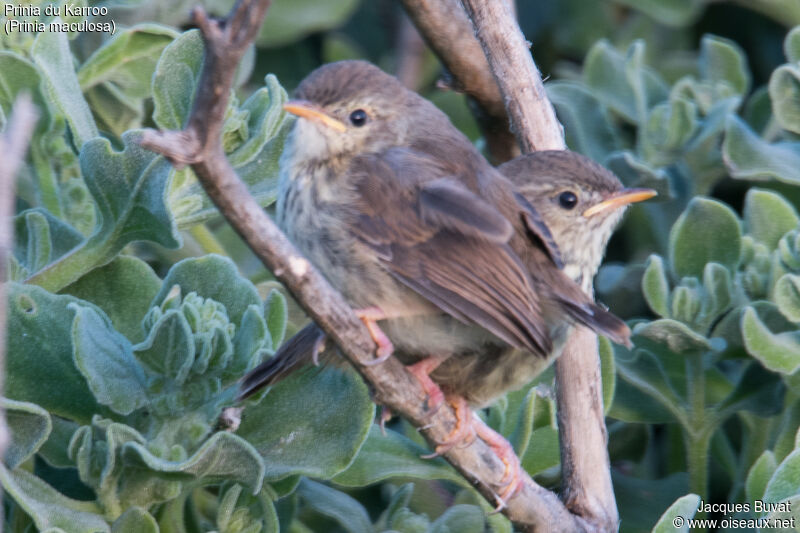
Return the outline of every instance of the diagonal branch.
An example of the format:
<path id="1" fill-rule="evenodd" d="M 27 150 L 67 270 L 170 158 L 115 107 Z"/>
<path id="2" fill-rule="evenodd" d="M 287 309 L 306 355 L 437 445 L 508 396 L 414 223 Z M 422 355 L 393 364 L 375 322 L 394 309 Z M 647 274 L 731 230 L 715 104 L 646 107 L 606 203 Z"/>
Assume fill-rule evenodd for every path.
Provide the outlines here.
<path id="1" fill-rule="evenodd" d="M 376 400 L 409 420 L 432 442 L 442 442 L 457 424 L 453 410 L 445 406 L 431 416 L 423 410 L 425 392 L 400 362 L 392 358 L 379 366 L 369 366 L 375 347 L 365 328 L 342 298 L 292 245 L 250 195 L 225 157 L 220 140 L 221 127 L 236 67 L 248 42 L 261 25 L 270 0 L 239 0 L 228 18 L 220 21 L 209 19 L 203 10 L 196 9 L 193 16 L 204 34 L 206 54 L 193 110 L 186 129 L 179 131 L 147 131 L 142 140 L 143 146 L 164 155 L 177 165 L 190 164 L 206 192 L 229 222 L 261 260 L 292 293 L 307 313 L 340 348 L 344 354 L 374 389 Z M 513 521 L 527 528 L 549 530 L 554 524 L 566 531 L 583 530 L 586 525 L 580 517 L 570 514 L 555 494 L 541 487 L 525 473 L 522 487 L 502 511 Z M 506 468 L 483 440 L 475 439 L 468 447 L 451 449 L 444 456 L 491 501 L 503 486 L 500 482 Z"/>
<path id="2" fill-rule="evenodd" d="M 569 338 L 563 353 L 556 363 L 558 418 L 561 449 L 564 500 L 568 508 L 600 531 L 617 531 L 619 520 L 610 474 L 598 352 L 596 334 L 585 328 L 578 328 Z M 514 132 L 524 152 L 546 149 L 565 149 L 563 130 L 545 93 L 541 77 L 518 25 L 504 2 L 486 2 L 482 0 L 461 0 L 472 22 L 493 74 L 502 93 Z M 592 291 L 588 283 L 583 290 Z"/>

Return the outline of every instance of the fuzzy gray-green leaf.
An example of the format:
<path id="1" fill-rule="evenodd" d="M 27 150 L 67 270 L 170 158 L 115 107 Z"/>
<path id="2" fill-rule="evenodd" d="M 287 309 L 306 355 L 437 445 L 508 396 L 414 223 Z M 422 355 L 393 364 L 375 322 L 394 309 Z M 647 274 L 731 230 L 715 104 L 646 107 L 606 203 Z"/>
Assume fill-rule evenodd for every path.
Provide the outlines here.
<path id="1" fill-rule="evenodd" d="M 8 337 L 6 380 L 6 395 L 12 399 L 31 402 L 44 408 L 52 414 L 87 424 L 94 413 L 109 412 L 97 403 L 84 378 L 73 362 L 72 326 L 74 314 L 69 305 L 83 302 L 71 296 L 54 295 L 36 286 L 8 283 L 9 318 L 8 327 L 14 334 Z"/>
<path id="2" fill-rule="evenodd" d="M 120 414 L 126 415 L 148 403 L 145 387 L 145 376 L 142 368 L 134 357 L 130 341 L 113 329 L 109 320 L 92 308 L 71 303 L 68 307 L 76 313 L 72 328 L 72 337 L 74 349 L 74 360 L 77 367 L 86 379 L 88 384 L 98 401 Z"/>
<path id="3" fill-rule="evenodd" d="M 743 314 L 741 324 L 742 334 L 747 351 L 761 362 L 768 369 L 785 374 L 793 374 L 800 366 L 800 332 L 795 331 L 776 334 L 772 333 L 760 319 L 752 308 L 747 308 Z"/>
<path id="4" fill-rule="evenodd" d="M 669 238 L 670 262 L 674 273 L 679 277 L 689 276 L 702 277 L 705 265 L 710 262 L 716 262 L 732 270 L 738 266 L 741 250 L 741 227 L 735 213 L 727 206 L 713 199 L 694 197 L 686 209 L 673 226 Z"/>
<path id="5" fill-rule="evenodd" d="M 20 402 L 3 398 L 0 404 L 5 412 L 6 423 L 10 432 L 10 442 L 4 456 L 4 462 L 12 470 L 32 456 L 46 441 L 52 429 L 51 417 L 47 411 L 37 405 L 26 402 Z"/>
<path id="6" fill-rule="evenodd" d="M 99 134 L 90 110 L 82 95 L 81 89 L 74 68 L 72 55 L 66 33 L 54 31 L 46 31 L 38 34 L 32 49 L 33 58 L 45 78 L 50 98 L 54 104 L 66 118 L 75 139 L 75 144 L 80 148 L 85 143 Z M 57 16 L 54 22 L 61 21 Z"/>
<path id="7" fill-rule="evenodd" d="M 800 219 L 795 208 L 781 195 L 771 191 L 755 188 L 751 188 L 747 193 L 745 198 L 744 217 L 746 232 L 764 244 L 770 249 L 775 248 L 782 237 L 788 232 L 798 227 Z"/>

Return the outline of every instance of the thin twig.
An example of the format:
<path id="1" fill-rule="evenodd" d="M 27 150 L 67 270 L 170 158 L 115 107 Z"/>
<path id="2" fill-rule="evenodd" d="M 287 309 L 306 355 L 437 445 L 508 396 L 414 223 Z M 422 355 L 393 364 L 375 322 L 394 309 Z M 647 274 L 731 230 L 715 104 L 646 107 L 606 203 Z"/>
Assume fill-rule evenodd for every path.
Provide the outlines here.
<path id="1" fill-rule="evenodd" d="M 570 337 L 562 354 L 556 363 L 557 397 L 564 499 L 567 506 L 572 512 L 582 517 L 597 531 L 617 531 L 619 520 L 610 473 L 602 398 L 602 388 L 596 334 L 584 328 L 577 328 Z M 505 2 L 486 2 L 482 0 L 460 0 L 469 16 L 505 102 L 518 141 L 524 152 L 537 150 L 566 148 L 562 128 L 545 93 L 541 77 L 529 50 L 529 46 Z M 592 293 L 590 281 L 583 289 Z"/>
<path id="2" fill-rule="evenodd" d="M 4 385 L 8 306 L 6 286 L 8 258 L 12 252 L 13 242 L 13 229 L 12 218 L 14 213 L 15 193 L 15 179 L 18 171 L 24 160 L 38 115 L 29 95 L 23 94 L 17 98 L 5 131 L 0 138 L 0 201 L 0 397 L 3 397 Z M 10 439 L 4 411 L 0 410 L 0 457 L 4 456 Z"/>
<path id="3" fill-rule="evenodd" d="M 247 43 L 244 36 L 254 37 L 262 21 L 270 0 L 239 0 L 227 20 L 210 20 L 201 9 L 195 9 L 195 17 L 206 42 L 206 56 L 191 117 L 185 130 L 161 132 L 150 130 L 144 134 L 141 144 L 167 157 L 176 164 L 190 164 L 207 193 L 222 213 L 260 259 L 292 293 L 304 309 L 335 343 L 374 389 L 376 400 L 406 418 L 417 427 L 427 427 L 421 432 L 432 442 L 442 442 L 456 426 L 454 411 L 446 406 L 431 415 L 424 411 L 424 390 L 399 361 L 391 359 L 378 366 L 367 366 L 374 357 L 375 346 L 366 329 L 342 298 L 284 236 L 250 195 L 225 157 L 220 140 L 220 132 L 235 70 Z M 548 530 L 558 523 L 558 529 L 568 531 L 585 529 L 582 519 L 570 514 L 555 494 L 541 487 L 525 473 L 522 488 L 508 503 L 503 511 L 512 521 L 525 526 Z M 475 439 L 468 447 L 451 449 L 444 456 L 491 501 L 503 487 L 500 483 L 506 467 L 483 440 Z"/>

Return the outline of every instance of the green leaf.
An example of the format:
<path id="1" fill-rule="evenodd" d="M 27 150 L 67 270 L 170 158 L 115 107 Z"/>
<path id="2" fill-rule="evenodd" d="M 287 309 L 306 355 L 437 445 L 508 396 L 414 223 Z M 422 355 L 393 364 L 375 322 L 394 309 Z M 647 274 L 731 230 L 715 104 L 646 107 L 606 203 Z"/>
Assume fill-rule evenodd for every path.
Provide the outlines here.
<path id="1" fill-rule="evenodd" d="M 98 139 L 90 142 L 81 150 L 80 159 L 83 176 L 102 217 L 100 226 L 89 240 L 90 245 L 102 243 L 116 252 L 129 242 L 140 240 L 150 240 L 168 248 L 180 247 L 180 237 L 165 202 L 169 171 L 172 165 L 140 146 L 141 132 L 132 131 L 125 134 L 122 139 L 125 149 L 121 152 L 115 151 L 108 140 Z"/>
<path id="2" fill-rule="evenodd" d="M 598 99 L 627 120 L 635 124 L 644 119 L 644 113 L 652 106 L 666 98 L 666 88 L 659 78 L 643 65 L 644 41 L 635 41 L 624 56 L 616 50 L 606 41 L 600 41 L 592 47 L 585 58 L 583 74 L 584 81 Z"/>
<path id="3" fill-rule="evenodd" d="M 546 426 L 534 430 L 526 453 L 520 458 L 523 468 L 531 475 L 535 475 L 559 464 L 560 462 L 560 454 L 558 432 L 554 427 Z"/>
<path id="4" fill-rule="evenodd" d="M 483 512 L 478 506 L 472 505 L 461 504 L 449 507 L 431 526 L 429 530 L 430 533 L 483 533 L 485 530 L 485 517 Z"/>
<path id="5" fill-rule="evenodd" d="M 91 139 L 99 135 L 90 110 L 82 94 L 74 68 L 72 55 L 66 33 L 45 31 L 38 34 L 31 49 L 31 53 L 36 64 L 45 78 L 48 91 L 49 101 L 55 105 L 66 118 L 78 149 Z M 61 22 L 57 16 L 53 21 Z"/>
<path id="6" fill-rule="evenodd" d="M 350 16 L 358 5 L 360 0 L 328 0 L 323 3 L 312 0 L 275 0 L 270 7 L 269 15 L 265 20 L 256 41 L 257 45 L 264 47 L 271 47 L 288 44 L 309 34 L 335 28 L 343 24 Z"/>
<path id="7" fill-rule="evenodd" d="M 234 339 L 234 357 L 224 371 L 223 379 L 237 379 L 261 362 L 261 349 L 272 349 L 272 344 L 268 338 L 269 334 L 266 323 L 258 306 L 253 305 L 249 307 L 237 329 Z"/>
<path id="8" fill-rule="evenodd" d="M 712 82 L 713 91 L 712 96 L 715 100 L 727 98 L 733 95 L 741 97 L 747 93 L 750 83 L 750 74 L 748 69 L 745 55 L 741 48 L 733 41 L 715 36 L 707 35 L 702 40 L 699 61 L 699 67 L 703 79 Z"/>
<path id="9" fill-rule="evenodd" d="M 651 533 L 672 533 L 678 531 L 686 533 L 690 531 L 688 520 L 694 517 L 701 500 L 700 496 L 693 494 L 687 494 L 677 500 L 663 513 L 653 529 Z"/>
<path id="10" fill-rule="evenodd" d="M 800 31 L 798 28 L 794 28 L 788 32 L 784 41 L 784 52 L 788 61 L 793 62 L 800 62 Z"/>
<path id="11" fill-rule="evenodd" d="M 766 245 L 770 249 L 774 249 L 782 237 L 788 232 L 798 227 L 800 219 L 794 207 L 778 193 L 758 188 L 749 189 L 745 198 L 744 216 L 745 226 L 747 233 Z"/>
<path id="12" fill-rule="evenodd" d="M 776 503 L 800 494 L 800 450 L 795 450 L 782 461 L 769 481 L 764 491 L 763 501 L 767 502 Z"/>
<path id="13" fill-rule="evenodd" d="M 231 322 L 235 324 L 240 324 L 244 314 L 252 304 L 261 308 L 262 303 L 257 290 L 251 282 L 240 275 L 236 266 L 229 258 L 214 254 L 210 254 L 202 257 L 185 259 L 173 265 L 164 279 L 160 291 L 151 302 L 152 306 L 160 305 L 175 285 L 179 286 L 183 295 L 193 292 L 203 298 L 209 298 L 223 305 Z"/>
<path id="14" fill-rule="evenodd" d="M 786 142 L 770 144 L 758 137 L 741 119 L 731 116 L 728 120 L 722 149 L 724 162 L 731 176 L 738 179 L 753 180 L 768 180 L 772 179 L 796 185 L 800 182 L 800 143 L 794 143 Z"/>
<path id="15" fill-rule="evenodd" d="M 145 334 L 141 325 L 141 321 L 149 309 L 151 302 L 161 287 L 161 281 L 148 264 L 136 257 L 121 255 L 106 265 L 95 269 L 61 291 L 94 304 L 103 310 L 110 319 L 114 328 L 133 342 L 142 341 Z"/>
<path id="16" fill-rule="evenodd" d="M 384 436 L 376 425 L 371 425 L 367 439 L 353 462 L 347 469 L 335 476 L 332 480 L 336 484 L 348 487 L 358 487 L 370 485 L 395 477 L 432 480 L 437 479 L 448 480 L 464 486 L 465 480 L 441 457 L 429 460 L 420 457 L 430 451 L 420 446 L 398 432 L 388 429 Z"/>
<path id="17" fill-rule="evenodd" d="M 150 95 L 152 74 L 163 49 L 179 35 L 176 31 L 168 27 L 155 24 L 139 24 L 118 33 L 108 40 L 85 61 L 78 72 L 78 80 L 83 91 L 102 83 L 112 81 L 128 95 L 143 98 Z"/>
<path id="18" fill-rule="evenodd" d="M 746 478 L 745 490 L 747 499 L 752 503 L 756 500 L 763 500 L 767 485 L 777 468 L 777 462 L 773 452 L 766 449 L 751 467 Z"/>
<path id="19" fill-rule="evenodd" d="M 776 334 L 772 333 L 760 319 L 752 307 L 747 307 L 742 316 L 741 329 L 747 351 L 768 369 L 785 374 L 793 374 L 800 366 L 800 332 L 795 331 Z"/>
<path id="20" fill-rule="evenodd" d="M 357 500 L 346 494 L 322 484 L 304 478 L 298 487 L 298 493 L 312 509 L 334 520 L 349 533 L 369 533 L 373 531 L 372 524 L 366 510 Z"/>
<path id="21" fill-rule="evenodd" d="M 73 435 L 80 427 L 77 423 L 54 415 L 51 419 L 52 429 L 47 440 L 39 449 L 37 453 L 43 459 L 50 465 L 59 468 L 75 467 L 74 463 L 68 454 L 68 447 Z"/>
<path id="22" fill-rule="evenodd" d="M 85 238 L 80 233 L 69 225 L 42 208 L 33 208 L 22 212 L 14 218 L 15 236 L 14 254 L 18 261 L 30 273 L 37 272 L 52 262 L 63 256 L 82 242 Z"/>
<path id="23" fill-rule="evenodd" d="M 642 292 L 650 308 L 659 316 L 666 319 L 669 315 L 670 302 L 669 299 L 669 286 L 663 261 L 660 256 L 653 254 L 648 259 L 647 266 L 642 279 Z"/>
<path id="24" fill-rule="evenodd" d="M 82 303 L 74 297 L 51 294 L 39 287 L 8 283 L 9 317 L 8 330 L 15 333 L 8 338 L 6 393 L 9 398 L 35 403 L 53 414 L 84 423 L 88 423 L 94 413 L 109 412 L 97 403 L 84 378 L 73 363 L 73 351 L 71 331 L 74 316 L 69 304 Z"/>
<path id="25" fill-rule="evenodd" d="M 72 328 L 72 337 L 74 349 L 74 360 L 77 367 L 85 377 L 98 402 L 108 406 L 117 413 L 127 415 L 148 403 L 145 386 L 145 376 L 142 368 L 134 357 L 130 341 L 114 330 L 108 319 L 92 308 L 73 303 L 67 307 L 76 312 Z"/>
<path id="26" fill-rule="evenodd" d="M 234 481 L 248 487 L 254 495 L 260 490 L 264 477 L 264 464 L 256 449 L 249 443 L 237 435 L 223 431 L 215 433 L 196 451 L 188 458 L 182 461 L 172 461 L 155 456 L 144 444 L 133 441 L 125 443 L 122 450 L 122 456 L 125 464 L 134 467 L 145 468 L 164 475 L 169 474 L 172 479 L 190 479 L 195 478 L 205 483 L 214 483 L 224 481 Z"/>
<path id="27" fill-rule="evenodd" d="M 141 126 L 144 118 L 144 104 L 143 99 L 136 99 L 126 94 L 111 82 L 106 82 L 88 89 L 85 93 L 85 97 L 93 113 L 99 129 L 104 132 L 109 132 L 116 137 L 122 136 L 125 131 Z"/>
<path id="28" fill-rule="evenodd" d="M 4 462 L 12 470 L 32 456 L 47 441 L 52 429 L 52 423 L 48 412 L 37 405 L 26 402 L 20 402 L 4 398 L 0 402 L 5 413 L 6 422 L 10 433 L 10 442 L 5 453 Z"/>
<path id="29" fill-rule="evenodd" d="M 374 415 L 374 407 L 365 384 L 353 370 L 341 371 L 332 367 L 319 371 L 313 369 L 296 373 L 274 386 L 258 404 L 247 407 L 237 433 L 254 445 L 265 461 L 267 480 L 274 480 L 298 473 L 326 480 L 342 471 L 350 465 L 365 440 Z"/>
<path id="30" fill-rule="evenodd" d="M 660 341 L 654 342 L 645 337 L 639 337 L 634 340 L 638 348 L 633 353 L 620 349 L 616 350 L 616 365 L 618 376 L 617 391 L 614 404 L 610 412 L 610 416 L 628 421 L 654 423 L 674 421 L 682 411 L 683 400 L 676 387 L 668 377 L 668 369 L 664 367 L 675 359 L 664 361 L 648 349 L 640 349 L 639 346 L 651 344 L 654 351 L 663 348 Z"/>
<path id="31" fill-rule="evenodd" d="M 39 531 L 62 531 L 66 533 L 93 533 L 100 532 L 107 533 L 111 530 L 103 518 L 100 506 L 93 502 L 73 500 L 64 496 L 52 487 L 37 477 L 21 469 L 11 472 L 0 464 L 0 480 L 6 493 L 31 517 Z"/>
<path id="32" fill-rule="evenodd" d="M 139 145 L 141 132 L 131 131 L 123 135 L 124 151 L 116 153 L 107 139 L 95 139 L 85 144 L 80 155 L 81 170 L 87 186 L 94 199 L 100 216 L 100 223 L 90 238 L 80 247 L 70 254 L 31 277 L 27 282 L 38 284 L 52 291 L 57 291 L 76 280 L 93 268 L 103 265 L 112 260 L 125 245 L 136 240 L 150 240 L 171 249 L 180 246 L 180 236 L 165 203 L 165 198 L 171 166 L 165 159 L 156 156 Z"/>
<path id="33" fill-rule="evenodd" d="M 230 162 L 235 167 L 239 167 L 254 160 L 268 142 L 276 136 L 288 120 L 288 116 L 283 106 L 288 99 L 287 93 L 279 83 L 275 76 L 270 74 L 265 79 L 266 86 L 256 91 L 246 100 L 241 109 L 248 112 L 248 129 L 250 136 L 245 142 L 229 155 Z"/>
<path id="34" fill-rule="evenodd" d="M 286 299 L 280 291 L 273 289 L 269 293 L 264 304 L 266 321 L 270 336 L 271 342 L 271 349 L 277 349 L 283 342 L 285 335 L 288 318 L 288 307 Z"/>
<path id="35" fill-rule="evenodd" d="M 136 359 L 150 372 L 167 377 L 176 384 L 180 385 L 184 383 L 195 361 L 195 340 L 188 322 L 183 313 L 176 309 L 168 309 L 152 327 L 146 340 L 140 344 L 133 347 Z"/>
<path id="36" fill-rule="evenodd" d="M 768 85 L 770 98 L 772 103 L 772 113 L 782 128 L 795 133 L 800 133 L 800 69 L 797 64 L 787 64 L 779 67 L 772 72 Z"/>
<path id="37" fill-rule="evenodd" d="M 800 276 L 792 274 L 786 274 L 777 281 L 774 292 L 775 296 L 774 298 L 780 312 L 788 319 L 794 322 L 800 322 Z"/>
<path id="38" fill-rule="evenodd" d="M 20 94 L 24 92 L 31 94 L 34 103 L 42 117 L 37 123 L 36 131 L 41 134 L 47 127 L 49 121 L 48 108 L 40 89 L 41 77 L 35 65 L 26 59 L 14 53 L 3 50 L 0 54 L 0 112 L 4 115 L 10 114 L 13 105 Z"/>
<path id="39" fill-rule="evenodd" d="M 766 417 L 779 414 L 783 407 L 783 400 L 785 387 L 779 375 L 764 369 L 761 365 L 752 361 L 746 363 L 744 369 L 736 380 L 734 389 L 716 408 L 722 417 L 735 412 L 748 411 L 760 416 Z"/>
<path id="40" fill-rule="evenodd" d="M 671 319 L 660 319 L 647 323 L 642 323 L 635 326 L 633 331 L 635 335 L 644 337 L 665 346 L 671 351 L 675 353 L 685 353 L 700 352 L 712 349 L 709 343 L 705 337 L 693 331 L 682 323 Z"/>
<path id="41" fill-rule="evenodd" d="M 176 130 L 182 128 L 190 112 L 198 79 L 202 68 L 204 46 L 199 30 L 192 30 L 182 34 L 165 48 L 157 64 L 152 79 L 152 88 L 154 108 L 153 115 L 153 120 L 160 128 Z"/>
<path id="42" fill-rule="evenodd" d="M 596 161 L 602 161 L 611 153 L 620 148 L 620 143 L 615 131 L 612 127 L 606 110 L 587 88 L 574 82 L 564 81 L 555 81 L 546 84 L 547 95 L 556 109 L 559 120 L 563 124 L 568 147 Z"/>
<path id="43" fill-rule="evenodd" d="M 738 265 L 741 252 L 741 230 L 739 221 L 734 212 L 727 206 L 715 200 L 705 198 L 695 197 L 690 202 L 688 206 L 672 227 L 669 239 L 669 256 L 672 269 L 677 277 L 692 276 L 700 278 L 707 263 L 716 262 L 734 271 Z"/>
<path id="44" fill-rule="evenodd" d="M 682 27 L 692 24 L 701 13 L 705 3 L 701 0 L 617 0 L 617 2 L 625 4 L 646 14 L 663 24 L 675 27 Z"/>
<path id="45" fill-rule="evenodd" d="M 657 164 L 662 164 L 671 162 L 678 152 L 694 135 L 699 125 L 697 106 L 685 97 L 679 95 L 670 98 L 668 102 L 661 103 L 653 107 L 648 115 L 646 125 L 640 132 L 642 143 L 642 150 L 647 160 Z"/>
<path id="46" fill-rule="evenodd" d="M 139 507 L 132 507 L 128 509 L 118 518 L 112 523 L 111 533 L 159 533 L 159 527 L 152 515 L 145 510 Z"/>
<path id="47" fill-rule="evenodd" d="M 604 413 L 607 414 L 612 406 L 615 395 L 616 385 L 617 381 L 616 377 L 617 375 L 616 371 L 613 346 L 607 338 L 600 336 L 598 339 L 598 354 L 600 359 L 603 399 Z"/>

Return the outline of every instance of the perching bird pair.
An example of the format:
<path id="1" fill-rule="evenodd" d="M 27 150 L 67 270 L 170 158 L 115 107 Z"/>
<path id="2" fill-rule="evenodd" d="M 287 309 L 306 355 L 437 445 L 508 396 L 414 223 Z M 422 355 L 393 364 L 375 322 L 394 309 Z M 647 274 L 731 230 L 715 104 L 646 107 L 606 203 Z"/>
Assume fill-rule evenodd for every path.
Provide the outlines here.
<path id="1" fill-rule="evenodd" d="M 457 408 L 459 428 L 436 452 L 444 452 L 474 431 L 509 460 L 508 485 L 500 500 L 510 497 L 518 486 L 515 457 L 509 445 L 471 414 L 467 406 L 486 406 L 500 395 L 530 382 L 561 352 L 571 326 L 581 323 L 619 343 L 628 344 L 630 332 L 625 323 L 595 303 L 578 284 L 594 277 L 609 238 L 626 205 L 654 196 L 654 190 L 625 189 L 608 170 L 571 151 L 551 151 L 528 154 L 494 169 L 436 106 L 401 85 L 399 81 L 364 61 L 344 61 L 319 67 L 302 82 L 285 109 L 298 117 L 283 151 L 276 220 L 296 246 L 346 299 L 364 321 L 377 345 L 376 364 L 392 355 L 399 358 L 419 380 L 428 394 L 428 408 L 435 409 L 447 397 Z M 285 344 L 277 354 L 242 379 L 241 398 L 317 357 L 323 336 L 313 324 Z"/>

